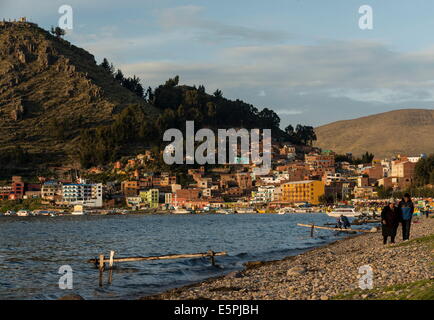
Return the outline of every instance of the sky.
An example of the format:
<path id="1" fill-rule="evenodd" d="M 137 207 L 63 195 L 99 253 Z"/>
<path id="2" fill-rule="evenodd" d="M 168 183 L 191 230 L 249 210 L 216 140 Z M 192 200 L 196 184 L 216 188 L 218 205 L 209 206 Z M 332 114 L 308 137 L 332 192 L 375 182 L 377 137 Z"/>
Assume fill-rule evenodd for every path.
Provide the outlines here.
<path id="1" fill-rule="evenodd" d="M 340 120 L 350 119 L 391 110 L 407 108 L 434 109 L 434 95 L 434 1 L 430 0 L 267 0 L 104 0 L 0 0 L 0 18 L 13 19 L 24 16 L 46 29 L 57 25 L 60 17 L 59 7 L 66 4 L 73 8 L 73 29 L 68 31 L 65 39 L 91 52 L 99 63 L 105 57 L 128 76 L 139 75 L 144 87 L 155 87 L 178 74 L 181 84 L 194 85 L 203 84 L 209 94 L 220 88 L 226 98 L 243 100 L 261 109 L 267 107 L 277 112 L 282 120 L 281 126 L 301 124 L 317 126 Z M 362 30 L 359 26 L 359 7 L 369 4 L 373 14 L 373 30 Z"/>

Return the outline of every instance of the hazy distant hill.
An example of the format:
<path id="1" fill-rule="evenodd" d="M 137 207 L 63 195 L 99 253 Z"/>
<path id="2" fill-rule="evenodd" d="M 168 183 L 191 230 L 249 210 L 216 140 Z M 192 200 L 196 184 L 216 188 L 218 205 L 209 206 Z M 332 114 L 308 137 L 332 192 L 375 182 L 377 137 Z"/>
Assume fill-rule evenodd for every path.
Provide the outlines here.
<path id="1" fill-rule="evenodd" d="M 114 116 L 127 106 L 132 105 L 143 108 L 145 112 L 158 113 L 156 109 L 122 86 L 103 68 L 97 65 L 93 55 L 46 31 L 30 23 L 0 23 L 0 156 L 5 156 L 14 148 L 19 147 L 33 157 L 39 158 L 38 162 L 48 163 L 52 160 L 68 163 L 68 157 L 74 152 L 76 141 L 81 129 L 93 127 L 112 122 Z M 13 161 L 7 165 L 14 166 Z"/>
<path id="2" fill-rule="evenodd" d="M 386 157 L 399 153 L 403 153 L 409 155 L 417 155 L 421 153 L 434 153 L 434 110 L 414 109 L 403 109 L 369 116 L 351 120 L 340 121 L 336 122 L 316 128 L 318 140 L 315 145 L 325 149 L 330 149 L 338 153 L 352 152 L 355 156 L 367 151 L 371 152 L 377 157 Z"/>

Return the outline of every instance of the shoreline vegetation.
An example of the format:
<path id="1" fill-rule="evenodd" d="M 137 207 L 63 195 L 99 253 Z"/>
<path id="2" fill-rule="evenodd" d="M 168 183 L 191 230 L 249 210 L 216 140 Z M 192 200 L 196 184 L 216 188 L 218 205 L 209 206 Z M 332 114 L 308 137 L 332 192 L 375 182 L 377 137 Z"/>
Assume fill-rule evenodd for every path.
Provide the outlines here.
<path id="1" fill-rule="evenodd" d="M 212 278 L 201 282 L 169 290 L 160 294 L 141 297 L 141 300 L 294 300 L 434 300 L 434 283 L 434 218 L 413 219 L 410 241 L 403 242 L 400 227 L 397 236 L 397 244 L 382 245 L 381 233 L 363 234 L 346 238 L 308 251 L 298 255 L 287 257 L 281 260 L 265 262 L 261 261 L 245 263 L 245 270 L 232 272 L 224 276 Z M 358 273 L 361 266 L 370 266 L 373 270 L 373 290 L 363 290 L 359 288 L 359 278 L 365 273 Z"/>

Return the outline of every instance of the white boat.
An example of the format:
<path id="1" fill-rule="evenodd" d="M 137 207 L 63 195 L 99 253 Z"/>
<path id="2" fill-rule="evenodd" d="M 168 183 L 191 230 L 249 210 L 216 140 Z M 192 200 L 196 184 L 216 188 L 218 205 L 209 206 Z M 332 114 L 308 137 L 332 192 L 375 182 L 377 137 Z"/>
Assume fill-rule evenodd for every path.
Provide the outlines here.
<path id="1" fill-rule="evenodd" d="M 342 215 L 348 217 L 355 217 L 360 215 L 360 213 L 356 211 L 354 207 L 348 206 L 344 206 L 346 207 L 340 207 L 334 208 L 331 212 L 327 212 L 327 214 L 328 216 L 337 218 L 341 216 Z"/>
<path id="2" fill-rule="evenodd" d="M 30 211 L 26 210 L 19 210 L 16 215 L 20 217 L 26 217 L 30 215 Z"/>
<path id="3" fill-rule="evenodd" d="M 226 215 L 233 214 L 233 211 L 229 209 L 220 209 L 215 212 L 218 214 L 224 214 Z"/>
<path id="4" fill-rule="evenodd" d="M 237 211 L 236 212 L 240 214 L 253 214 L 258 212 L 255 209 L 251 208 L 239 208 L 235 210 Z"/>
<path id="5" fill-rule="evenodd" d="M 277 213 L 280 215 L 291 213 L 295 212 L 294 211 L 294 209 L 289 207 L 287 207 L 279 209 Z"/>
<path id="6" fill-rule="evenodd" d="M 191 212 L 185 209 L 181 208 L 173 210 L 172 209 L 172 214 L 190 214 Z"/>
<path id="7" fill-rule="evenodd" d="M 16 216 L 16 212 L 12 210 L 9 210 L 5 212 L 4 215 L 5 216 Z"/>

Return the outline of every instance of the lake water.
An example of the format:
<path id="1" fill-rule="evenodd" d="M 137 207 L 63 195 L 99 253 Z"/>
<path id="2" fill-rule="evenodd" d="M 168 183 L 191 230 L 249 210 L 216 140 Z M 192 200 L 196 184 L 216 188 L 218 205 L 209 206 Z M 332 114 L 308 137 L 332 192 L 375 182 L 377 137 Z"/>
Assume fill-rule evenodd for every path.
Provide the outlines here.
<path id="1" fill-rule="evenodd" d="M 339 238 L 332 231 L 315 231 L 315 238 L 310 238 L 310 228 L 296 227 L 297 223 L 313 223 L 319 225 L 336 220 L 323 214 L 261 215 L 237 215 L 133 216 L 19 217 L 0 217 L 0 299 L 56 299 L 67 294 L 76 293 L 87 299 L 133 299 L 141 296 L 158 293 L 170 288 L 177 287 L 241 269 L 246 261 L 273 260 L 300 253 L 308 249 L 334 241 Z M 208 258 L 118 263 L 113 273 L 113 281 L 111 285 L 107 284 L 108 271 L 104 273 L 104 285 L 100 288 L 98 273 L 94 266 L 86 261 L 103 253 L 107 256 L 110 250 L 116 250 L 116 257 L 133 256 L 148 256 L 172 254 L 205 252 L 210 250 L 217 251 L 228 251 L 228 256 L 216 257 L 217 267 L 213 267 Z M 60 290 L 58 284 L 60 276 L 58 272 L 61 265 L 70 265 L 73 271 L 73 290 Z"/>

